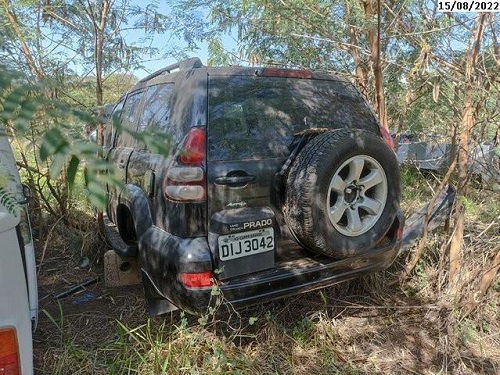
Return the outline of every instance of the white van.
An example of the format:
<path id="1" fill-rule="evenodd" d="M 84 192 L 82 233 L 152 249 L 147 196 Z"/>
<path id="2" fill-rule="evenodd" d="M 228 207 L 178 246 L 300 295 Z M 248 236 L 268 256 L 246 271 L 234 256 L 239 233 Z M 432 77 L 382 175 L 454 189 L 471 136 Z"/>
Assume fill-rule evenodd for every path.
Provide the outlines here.
<path id="1" fill-rule="evenodd" d="M 38 302 L 35 257 L 31 230 L 27 210 L 27 205 L 29 198 L 29 189 L 21 183 L 10 145 L 0 126 L 0 375 L 33 375 L 33 361 L 32 330 L 36 327 Z"/>

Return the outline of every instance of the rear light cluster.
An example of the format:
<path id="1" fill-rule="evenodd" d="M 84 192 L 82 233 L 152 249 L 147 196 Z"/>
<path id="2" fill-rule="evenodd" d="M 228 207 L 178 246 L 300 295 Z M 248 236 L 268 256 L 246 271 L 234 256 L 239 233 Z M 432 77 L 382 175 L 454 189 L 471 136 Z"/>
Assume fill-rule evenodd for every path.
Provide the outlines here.
<path id="1" fill-rule="evenodd" d="M 190 273 L 180 272 L 179 276 L 181 283 L 187 288 L 197 288 L 210 287 L 213 285 L 212 278 L 212 274 L 209 270 L 204 272 L 194 273 Z"/>
<path id="2" fill-rule="evenodd" d="M 308 70 L 294 70 L 290 69 L 272 68 L 265 68 L 262 72 L 262 76 L 280 77 L 291 78 L 312 78 L 312 72 Z"/>
<path id="3" fill-rule="evenodd" d="M 206 200 L 206 184 L 205 161 L 206 149 L 205 145 L 206 141 L 206 135 L 204 130 L 199 128 L 192 128 L 188 133 L 184 139 L 181 149 L 177 154 L 173 163 L 168 170 L 164 183 L 164 194 L 167 199 L 180 202 L 201 202 Z"/>
<path id="4" fill-rule="evenodd" d="M 379 130 L 380 134 L 390 149 L 392 150 L 396 149 L 394 147 L 394 141 L 389 132 L 385 127 L 381 126 L 379 126 Z"/>
<path id="5" fill-rule="evenodd" d="M 18 348 L 17 341 L 16 332 L 14 328 L 8 328 L 4 329 L 0 329 L 0 375 L 20 375 L 20 370 L 18 354 Z"/>

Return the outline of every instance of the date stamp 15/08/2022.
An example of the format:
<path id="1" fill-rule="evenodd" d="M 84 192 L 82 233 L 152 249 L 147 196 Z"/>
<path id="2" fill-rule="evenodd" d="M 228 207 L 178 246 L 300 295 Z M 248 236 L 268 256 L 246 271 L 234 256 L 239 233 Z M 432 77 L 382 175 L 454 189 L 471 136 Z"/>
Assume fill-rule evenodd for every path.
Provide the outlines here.
<path id="1" fill-rule="evenodd" d="M 500 0 L 438 0 L 438 11 L 443 12 L 500 12 Z"/>

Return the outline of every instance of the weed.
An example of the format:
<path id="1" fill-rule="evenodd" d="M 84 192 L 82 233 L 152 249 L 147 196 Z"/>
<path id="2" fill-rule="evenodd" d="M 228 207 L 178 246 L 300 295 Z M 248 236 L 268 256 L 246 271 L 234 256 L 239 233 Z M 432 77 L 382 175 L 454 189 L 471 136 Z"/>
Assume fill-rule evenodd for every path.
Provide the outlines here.
<path id="1" fill-rule="evenodd" d="M 460 337 L 461 341 L 465 344 L 467 344 L 474 341 L 475 337 L 475 324 L 469 320 L 468 319 L 460 323 Z"/>
<path id="2" fill-rule="evenodd" d="M 300 345 L 304 345 L 305 344 L 309 341 L 311 337 L 311 333 L 313 326 L 313 322 L 307 317 L 306 317 L 302 319 L 292 328 L 292 336 L 295 341 Z"/>

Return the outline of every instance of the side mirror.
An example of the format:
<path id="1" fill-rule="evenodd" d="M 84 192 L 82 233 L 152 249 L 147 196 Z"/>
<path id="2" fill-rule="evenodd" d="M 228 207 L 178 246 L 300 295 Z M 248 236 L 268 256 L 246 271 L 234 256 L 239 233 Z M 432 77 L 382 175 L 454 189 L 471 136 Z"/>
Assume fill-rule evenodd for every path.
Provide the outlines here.
<path id="1" fill-rule="evenodd" d="M 31 199 L 32 195 L 31 194 L 31 190 L 29 186 L 25 184 L 22 184 L 22 198 L 17 202 L 21 205 L 28 204 Z"/>

